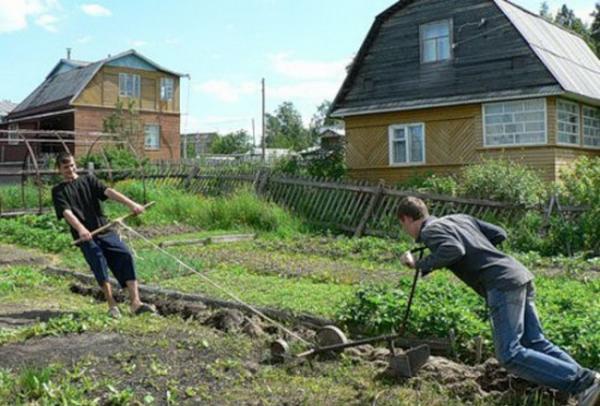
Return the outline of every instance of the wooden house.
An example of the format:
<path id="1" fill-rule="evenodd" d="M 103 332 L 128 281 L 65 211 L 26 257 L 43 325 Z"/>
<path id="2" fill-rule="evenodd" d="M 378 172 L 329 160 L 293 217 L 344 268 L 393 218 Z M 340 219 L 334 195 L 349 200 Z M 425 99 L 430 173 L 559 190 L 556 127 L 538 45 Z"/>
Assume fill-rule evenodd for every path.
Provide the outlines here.
<path id="1" fill-rule="evenodd" d="M 486 159 L 502 158 L 524 163 L 537 170 L 547 180 L 557 180 L 563 167 L 582 155 L 600 156 L 600 62 L 581 37 L 507 0 L 401 0 L 377 16 L 351 67 L 330 111 L 333 117 L 344 119 L 347 143 L 347 162 L 351 176 L 371 180 L 384 179 L 393 183 L 415 176 L 430 174 L 451 174 L 466 165 Z"/>
<path id="2" fill-rule="evenodd" d="M 31 130 L 50 130 L 67 132 L 66 141 L 76 156 L 86 153 L 90 147 L 89 143 L 78 143 L 76 138 L 81 134 L 103 132 L 105 120 L 116 112 L 119 104 L 127 110 L 130 105 L 135 113 L 134 117 L 136 132 L 129 141 L 138 152 L 150 159 L 179 159 L 180 107 L 179 85 L 181 74 L 167 70 L 134 50 L 130 50 L 95 62 L 86 62 L 69 59 L 61 59 L 36 89 L 8 114 L 6 120 L 10 129 Z M 60 143 L 33 143 L 37 154 L 52 153 L 62 149 Z M 19 150 L 18 145 L 10 150 L 11 156 L 6 160 L 22 160 L 26 151 L 23 145 Z"/>

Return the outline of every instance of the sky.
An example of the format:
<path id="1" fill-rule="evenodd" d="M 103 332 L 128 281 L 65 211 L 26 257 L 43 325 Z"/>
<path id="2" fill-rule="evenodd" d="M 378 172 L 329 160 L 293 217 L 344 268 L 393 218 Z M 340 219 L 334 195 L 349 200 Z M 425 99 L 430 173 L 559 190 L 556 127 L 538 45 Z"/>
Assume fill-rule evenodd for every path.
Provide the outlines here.
<path id="1" fill-rule="evenodd" d="M 307 125 L 321 101 L 333 100 L 346 74 L 345 69 L 358 50 L 377 14 L 395 2 L 391 0 L 95 0 L 88 1 L 64 0 L 0 0 L 0 98 L 20 102 L 40 84 L 59 59 L 66 57 L 66 48 L 70 46 L 73 59 L 95 61 L 133 48 L 165 68 L 191 76 L 181 80 L 181 126 L 183 132 L 202 131 L 217 131 L 221 133 L 244 129 L 251 134 L 253 118 L 257 140 L 261 132 L 261 78 L 266 80 L 266 111 L 272 112 L 285 101 L 293 102 Z M 580 18 L 590 23 L 595 0 L 569 0 L 568 4 Z M 537 13 L 541 0 L 512 0 Z M 566 0 L 549 0 L 550 9 L 554 13 Z"/>

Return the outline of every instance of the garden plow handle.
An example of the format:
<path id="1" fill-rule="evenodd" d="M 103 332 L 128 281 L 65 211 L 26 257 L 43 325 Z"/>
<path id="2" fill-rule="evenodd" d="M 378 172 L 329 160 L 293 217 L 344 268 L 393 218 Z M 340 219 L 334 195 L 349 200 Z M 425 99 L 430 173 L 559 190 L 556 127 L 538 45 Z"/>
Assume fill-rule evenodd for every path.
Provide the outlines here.
<path id="1" fill-rule="evenodd" d="M 343 349 L 372 343 L 385 341 L 392 342 L 397 339 L 402 337 L 404 335 L 413 300 L 414 295 L 419 277 L 419 270 L 415 268 L 415 273 L 406 309 L 400 330 L 398 333 L 381 336 L 362 339 L 363 340 L 350 341 L 346 343 L 313 348 L 304 352 L 297 354 L 294 358 L 302 358 L 321 353 L 331 351 Z M 421 258 L 426 247 L 418 247 L 411 250 L 412 253 L 420 253 L 419 258 Z"/>
<path id="2" fill-rule="evenodd" d="M 109 222 L 109 223 L 94 230 L 90 233 L 92 237 L 126 220 L 133 217 L 138 215 L 134 213 L 129 213 Z M 153 201 L 142 206 L 146 209 L 154 205 L 157 202 Z M 72 242 L 72 245 L 77 245 L 85 241 L 80 238 Z"/>

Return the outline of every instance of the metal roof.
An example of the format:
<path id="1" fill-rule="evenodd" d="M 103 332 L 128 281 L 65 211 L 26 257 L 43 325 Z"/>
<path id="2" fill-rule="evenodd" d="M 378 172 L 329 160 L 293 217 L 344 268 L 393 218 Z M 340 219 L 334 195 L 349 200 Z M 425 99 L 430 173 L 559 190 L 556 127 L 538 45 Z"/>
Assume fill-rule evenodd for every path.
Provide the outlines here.
<path id="1" fill-rule="evenodd" d="M 600 61 L 581 37 L 576 34 L 506 0 L 493 0 L 514 25 L 565 91 L 600 101 Z"/>
<path id="2" fill-rule="evenodd" d="M 10 112 L 18 105 L 8 100 L 0 100 L 0 117 L 7 115 Z"/>

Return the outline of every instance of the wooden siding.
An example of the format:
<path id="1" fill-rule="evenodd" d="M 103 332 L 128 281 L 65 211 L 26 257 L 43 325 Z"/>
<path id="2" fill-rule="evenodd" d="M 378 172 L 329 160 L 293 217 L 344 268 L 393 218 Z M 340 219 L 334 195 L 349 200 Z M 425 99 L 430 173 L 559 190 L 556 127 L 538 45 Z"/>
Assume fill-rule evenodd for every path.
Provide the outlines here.
<path id="1" fill-rule="evenodd" d="M 141 79 L 141 97 L 136 100 L 136 107 L 143 111 L 158 111 L 170 113 L 179 113 L 179 78 L 162 72 L 139 70 L 123 67 L 104 66 L 95 76 L 89 84 L 75 101 L 73 105 L 77 106 L 100 107 L 105 107 L 114 108 L 118 100 L 123 100 L 126 104 L 129 98 L 119 96 L 119 73 L 128 73 L 139 74 Z M 169 77 L 174 80 L 173 99 L 169 102 L 160 100 L 160 78 Z"/>
<path id="2" fill-rule="evenodd" d="M 345 87 L 341 92 L 334 109 L 367 107 L 386 103 L 418 100 L 520 89 L 535 89 L 546 86 L 553 86 L 558 83 L 534 53 L 518 31 L 492 0 L 416 0 L 387 17 L 375 31 L 370 44 L 365 44 L 364 57 L 356 61 Z M 452 19 L 454 41 L 457 45 L 453 52 L 453 58 L 447 62 L 420 64 L 419 26 L 423 24 L 444 19 Z M 487 21 L 482 27 L 477 26 L 482 19 Z"/>
<path id="3" fill-rule="evenodd" d="M 537 171 L 545 180 L 552 181 L 559 178 L 561 169 L 581 156 L 600 156 L 600 150 L 556 145 L 556 100 L 550 97 L 547 102 L 548 134 L 548 145 L 536 146 L 483 147 L 483 131 L 482 106 L 478 104 L 352 117 L 345 118 L 347 139 L 346 154 L 350 177 L 374 181 L 383 179 L 393 184 L 413 177 L 434 174 L 444 175 L 457 173 L 461 167 L 488 159 L 504 159 L 524 164 Z M 425 143 L 426 147 L 425 164 L 409 166 L 390 166 L 388 130 L 392 124 L 425 123 Z"/>
<path id="4" fill-rule="evenodd" d="M 441 108 L 355 117 L 347 117 L 346 122 L 347 148 L 347 164 L 352 169 L 389 169 L 389 152 L 388 127 L 395 124 L 425 123 L 425 133 L 426 157 L 425 168 L 442 165 L 462 165 L 473 161 L 476 149 L 481 146 L 481 126 L 476 124 L 481 122 L 481 108 L 479 104 L 464 106 Z"/>

